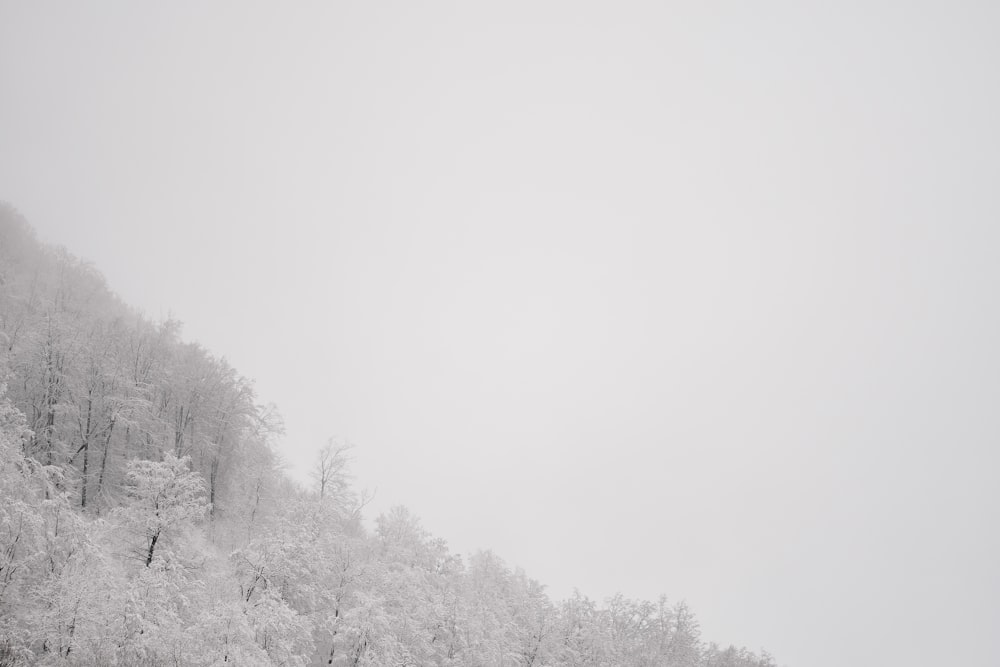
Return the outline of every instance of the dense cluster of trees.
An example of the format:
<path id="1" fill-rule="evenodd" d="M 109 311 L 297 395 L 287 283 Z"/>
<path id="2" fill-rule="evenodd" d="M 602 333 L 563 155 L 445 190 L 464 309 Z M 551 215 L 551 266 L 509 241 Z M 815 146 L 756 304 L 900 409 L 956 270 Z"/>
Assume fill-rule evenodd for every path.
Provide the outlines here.
<path id="1" fill-rule="evenodd" d="M 13 208 L 0 206 L 0 655 L 0 664 L 165 665 L 396 665 L 774 667 L 769 656 L 703 643 L 696 619 L 684 603 L 638 602 L 617 596 L 600 604 L 579 595 L 554 603 L 539 584 L 487 551 L 464 560 L 422 529 L 417 519 L 400 507 L 377 518 L 371 530 L 362 523 L 363 500 L 349 485 L 346 450 L 331 443 L 318 454 L 314 489 L 302 488 L 283 475 L 274 450 L 282 425 L 273 407 L 257 405 L 252 383 L 198 345 L 181 341 L 177 322 L 152 323 L 120 302 L 94 269 L 65 252 L 39 243 L 30 227 Z"/>

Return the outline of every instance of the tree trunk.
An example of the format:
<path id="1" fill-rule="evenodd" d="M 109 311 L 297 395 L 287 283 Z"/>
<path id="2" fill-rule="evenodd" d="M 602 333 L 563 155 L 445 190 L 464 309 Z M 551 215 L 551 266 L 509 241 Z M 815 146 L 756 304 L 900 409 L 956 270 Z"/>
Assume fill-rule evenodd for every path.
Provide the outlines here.
<path id="1" fill-rule="evenodd" d="M 89 443 L 85 441 L 83 448 L 82 480 L 81 487 L 81 510 L 85 510 L 87 501 L 87 481 L 88 471 L 89 449 Z"/>
<path id="2" fill-rule="evenodd" d="M 209 486 L 209 505 L 210 521 L 214 521 L 216 511 L 215 502 L 219 464 L 218 452 L 217 451 L 210 465 Z"/>
<path id="3" fill-rule="evenodd" d="M 92 396 L 88 394 L 86 425 L 83 434 L 83 442 L 82 446 L 83 454 L 82 473 L 81 496 L 81 509 L 85 509 L 87 501 L 88 468 L 89 456 L 89 447 L 91 434 L 92 412 Z"/>
<path id="4" fill-rule="evenodd" d="M 146 559 L 145 564 L 148 567 L 151 563 L 154 553 L 155 546 L 159 536 L 160 532 L 158 529 L 153 535 L 150 542 Z"/>
<path id="5" fill-rule="evenodd" d="M 105 441 L 104 452 L 103 450 L 97 490 L 98 497 L 100 497 L 103 487 L 106 470 L 106 465 L 114 428 L 116 423 L 116 419 L 112 418 L 109 424 L 107 435 Z"/>
<path id="6" fill-rule="evenodd" d="M 327 664 L 332 666 L 333 662 L 335 653 L 337 628 L 335 625 L 331 638 L 331 648 Z M 340 609 L 339 604 L 335 609 L 335 619 L 339 620 L 339 613 Z"/>

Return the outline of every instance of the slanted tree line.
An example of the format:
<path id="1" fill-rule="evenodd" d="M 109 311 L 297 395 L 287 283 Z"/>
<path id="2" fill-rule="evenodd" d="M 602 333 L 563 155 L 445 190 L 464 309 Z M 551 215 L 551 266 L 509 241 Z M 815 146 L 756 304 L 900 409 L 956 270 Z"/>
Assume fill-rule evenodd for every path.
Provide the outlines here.
<path id="1" fill-rule="evenodd" d="M 10 205 L 0 206 L 0 665 L 426 665 L 534 667 L 574 666 L 775 667 L 770 656 L 702 642 L 696 618 L 684 603 L 633 601 L 620 596 L 598 603 L 580 595 L 554 602 L 541 585 L 486 551 L 461 559 L 402 507 L 377 517 L 371 530 L 362 521 L 364 499 L 350 486 L 348 448 L 332 442 L 318 452 L 312 488 L 304 488 L 284 476 L 275 450 L 282 426 L 274 407 L 258 405 L 252 383 L 199 345 L 182 341 L 177 321 L 152 323 L 112 294 L 99 272 L 62 250 L 39 243 L 27 222 Z"/>

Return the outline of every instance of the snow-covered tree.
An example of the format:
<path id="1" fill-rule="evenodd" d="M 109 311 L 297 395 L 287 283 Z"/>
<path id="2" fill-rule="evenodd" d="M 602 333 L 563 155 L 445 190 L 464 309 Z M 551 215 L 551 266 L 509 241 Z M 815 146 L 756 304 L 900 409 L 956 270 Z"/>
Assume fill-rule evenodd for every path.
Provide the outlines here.
<path id="1" fill-rule="evenodd" d="M 139 540 L 135 553 L 148 567 L 172 532 L 192 525 L 205 516 L 208 506 L 205 496 L 205 483 L 200 474 L 190 471 L 190 457 L 177 458 L 172 452 L 165 452 L 163 461 L 134 460 L 129 463 L 126 476 L 129 502 L 115 513 Z"/>

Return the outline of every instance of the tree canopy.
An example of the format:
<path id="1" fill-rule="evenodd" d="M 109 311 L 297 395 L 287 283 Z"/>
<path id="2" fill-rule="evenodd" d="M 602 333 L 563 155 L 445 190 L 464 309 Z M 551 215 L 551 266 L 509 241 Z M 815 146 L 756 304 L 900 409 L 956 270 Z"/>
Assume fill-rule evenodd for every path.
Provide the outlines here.
<path id="1" fill-rule="evenodd" d="M 302 488 L 283 475 L 275 448 L 282 424 L 273 407 L 258 405 L 252 382 L 201 346 L 182 340 L 178 321 L 151 322 L 118 300 L 97 270 L 63 250 L 39 243 L 30 226 L 12 207 L 0 206 L 0 541 L 0 665 L 385 665 L 774 667 L 768 654 L 703 642 L 697 620 L 684 602 L 638 601 L 617 596 L 600 603 L 580 595 L 552 601 L 544 586 L 485 550 L 463 560 L 402 506 L 376 518 L 372 531 L 362 522 L 363 497 L 351 488 L 346 443 L 332 441 L 317 451 L 313 488 Z"/>

